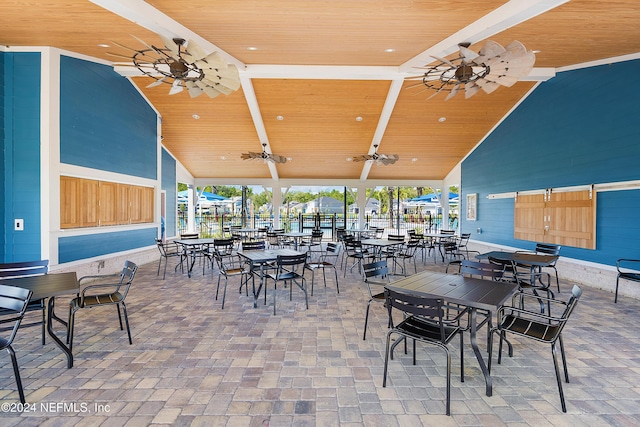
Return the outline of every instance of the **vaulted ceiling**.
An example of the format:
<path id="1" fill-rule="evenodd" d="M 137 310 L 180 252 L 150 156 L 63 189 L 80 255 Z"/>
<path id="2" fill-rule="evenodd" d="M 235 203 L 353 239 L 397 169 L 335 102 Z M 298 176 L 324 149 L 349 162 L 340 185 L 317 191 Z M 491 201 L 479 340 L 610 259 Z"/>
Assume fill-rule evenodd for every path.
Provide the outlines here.
<path id="1" fill-rule="evenodd" d="M 116 64 L 116 70 L 129 76 L 162 116 L 162 143 L 195 179 L 270 180 L 442 180 L 538 82 L 554 77 L 555 73 L 591 62 L 598 64 L 624 55 L 634 59 L 640 51 L 640 3 L 636 0 L 515 0 L 509 1 L 381 0 L 341 1 L 243 0 L 147 0 L 13 0 L 0 4 L 0 44 L 10 46 L 51 46 L 113 63 L 107 52 L 131 55 L 131 51 L 118 47 L 114 42 L 140 50 L 145 47 L 132 36 L 161 47 L 158 35 L 192 39 L 209 52 L 217 51 L 240 69 L 241 89 L 226 96 L 190 98 L 186 91 L 169 96 L 169 85 L 146 88 L 154 80 L 131 73 L 132 68 Z M 404 78 L 433 61 L 433 57 L 455 54 L 459 42 L 471 42 L 470 49 L 478 51 L 488 39 L 506 45 L 517 39 L 536 54 L 535 67 L 529 77 L 510 87 L 501 87 L 490 95 L 481 92 L 469 99 L 460 94 L 445 102 L 445 94 L 413 87 Z M 394 165 L 358 163 L 346 159 L 371 152 L 376 144 L 380 153 L 398 154 L 400 158 Z M 241 152 L 261 151 L 264 143 L 268 151 L 291 158 L 285 165 L 241 160 Z"/>

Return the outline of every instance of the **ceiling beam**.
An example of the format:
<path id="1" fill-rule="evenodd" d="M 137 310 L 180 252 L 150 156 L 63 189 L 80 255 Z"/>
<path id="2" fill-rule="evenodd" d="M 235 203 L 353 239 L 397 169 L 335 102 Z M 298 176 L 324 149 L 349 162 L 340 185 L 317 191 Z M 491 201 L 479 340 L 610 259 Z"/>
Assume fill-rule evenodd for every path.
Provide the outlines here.
<path id="1" fill-rule="evenodd" d="M 216 51 L 222 55 L 228 63 L 232 63 L 240 70 L 245 69 L 245 64 L 194 32 L 158 10 L 142 0 L 88 0 L 93 3 L 142 27 L 157 34 L 160 34 L 170 39 L 177 37 L 194 41 L 207 52 L 211 53 Z"/>
<path id="2" fill-rule="evenodd" d="M 472 44 L 484 40 L 509 28 L 533 18 L 569 1 L 570 0 L 510 0 L 510 1 L 428 49 L 414 57 L 400 66 L 400 71 L 408 71 L 417 67 L 422 67 L 435 61 L 435 57 L 444 57 L 458 51 L 458 44 L 462 42 L 468 42 Z"/>

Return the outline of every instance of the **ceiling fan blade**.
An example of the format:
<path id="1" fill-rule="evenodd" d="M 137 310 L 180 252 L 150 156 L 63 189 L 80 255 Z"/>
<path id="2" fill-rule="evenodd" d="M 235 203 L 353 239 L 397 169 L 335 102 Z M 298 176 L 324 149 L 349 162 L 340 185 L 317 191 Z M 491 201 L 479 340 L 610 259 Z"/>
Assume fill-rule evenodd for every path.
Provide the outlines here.
<path id="1" fill-rule="evenodd" d="M 121 44 L 112 40 L 111 43 L 121 48 L 135 52 L 140 53 L 140 50 L 128 47 L 128 46 Z"/>
<path id="2" fill-rule="evenodd" d="M 105 54 L 110 56 L 119 58 L 123 59 L 127 59 L 130 63 L 132 61 L 132 57 L 130 56 L 120 54 L 109 52 L 105 52 Z"/>
<path id="3" fill-rule="evenodd" d="M 465 84 L 465 99 L 467 99 L 471 97 L 477 93 L 480 89 L 480 88 L 477 84 L 473 83 L 467 83 L 469 84 Z"/>
<path id="4" fill-rule="evenodd" d="M 488 40 L 483 47 L 479 52 L 479 56 L 477 57 L 475 62 L 479 64 L 483 63 L 488 65 L 487 61 L 488 61 L 505 53 L 505 48 L 498 43 L 490 40 Z"/>
<path id="5" fill-rule="evenodd" d="M 155 87 L 160 85 L 166 81 L 167 77 L 162 77 L 164 78 L 158 79 L 152 83 L 146 86 L 146 88 L 150 88 Z"/>
<path id="6" fill-rule="evenodd" d="M 195 84 L 203 90 L 210 98 L 214 98 L 218 96 L 221 92 L 217 90 L 216 89 L 216 88 L 210 85 L 209 85 L 202 81 L 196 81 Z"/>
<path id="7" fill-rule="evenodd" d="M 447 101 L 452 98 L 456 95 L 459 89 L 460 85 L 460 83 L 457 83 L 450 92 L 445 99 L 445 101 Z"/>
<path id="8" fill-rule="evenodd" d="M 190 39 L 187 44 L 185 51 L 184 59 L 188 63 L 192 64 L 199 60 L 203 59 L 203 58 L 207 57 L 207 52 L 202 48 L 194 41 Z"/>
<path id="9" fill-rule="evenodd" d="M 191 98 L 194 98 L 199 96 L 203 93 L 204 93 L 203 89 L 199 87 L 192 81 L 185 81 L 185 87 L 186 85 L 188 91 Z"/>
<path id="10" fill-rule="evenodd" d="M 131 36 L 139 42 L 146 47 L 151 50 L 155 50 L 155 48 L 136 36 L 132 34 L 130 34 Z"/>
<path id="11" fill-rule="evenodd" d="M 160 34 L 158 34 L 159 37 L 162 41 L 164 45 L 171 53 L 173 58 L 179 58 L 180 48 L 173 40 L 166 37 Z"/>
<path id="12" fill-rule="evenodd" d="M 441 62 L 450 66 L 451 67 L 457 68 L 456 65 L 447 59 L 446 58 L 442 58 L 431 55 L 431 57 Z"/>
<path id="13" fill-rule="evenodd" d="M 169 92 L 169 95 L 173 95 L 182 92 L 184 88 L 183 87 L 180 80 L 176 79 L 173 83 Z"/>
<path id="14" fill-rule="evenodd" d="M 207 56 L 195 62 L 195 65 L 202 69 L 217 69 L 226 68 L 227 64 L 221 55 L 217 52 L 213 52 Z"/>
<path id="15" fill-rule="evenodd" d="M 274 154 L 270 154 L 269 153 L 268 158 L 272 160 L 276 163 L 283 164 L 287 162 L 287 158 L 286 157 Z"/>
<path id="16" fill-rule="evenodd" d="M 477 53 L 472 50 L 468 48 L 463 46 L 459 46 L 460 52 L 464 63 L 470 63 L 474 61 L 474 60 L 480 56 Z"/>
<path id="17" fill-rule="evenodd" d="M 226 95 L 228 95 L 233 92 L 233 90 L 226 87 L 220 84 L 219 84 L 217 80 L 213 80 L 206 77 L 201 80 L 201 81 L 207 85 L 212 87 L 216 90 Z"/>

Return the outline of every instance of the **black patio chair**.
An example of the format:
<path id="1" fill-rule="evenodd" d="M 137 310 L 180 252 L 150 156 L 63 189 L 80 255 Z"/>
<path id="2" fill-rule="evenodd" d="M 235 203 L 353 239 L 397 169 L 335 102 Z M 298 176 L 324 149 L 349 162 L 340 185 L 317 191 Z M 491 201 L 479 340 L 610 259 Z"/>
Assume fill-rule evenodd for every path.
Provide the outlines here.
<path id="1" fill-rule="evenodd" d="M 569 318 L 581 296 L 582 291 L 579 286 L 574 285 L 570 299 L 566 302 L 552 299 L 546 299 L 548 304 L 558 305 L 564 308 L 562 314 L 556 317 L 522 308 L 525 304 L 525 299 L 540 298 L 526 293 L 518 293 L 513 296 L 512 306 L 502 306 L 497 313 L 497 326 L 492 328 L 488 348 L 489 353 L 488 368 L 491 372 L 492 354 L 492 338 L 494 333 L 500 335 L 500 343 L 498 353 L 498 363 L 501 364 L 502 346 L 502 341 L 506 339 L 507 333 L 551 345 L 552 356 L 561 403 L 562 411 L 566 413 L 566 407 L 559 367 L 556 355 L 557 351 L 556 343 L 559 343 L 560 350 L 565 377 L 565 381 L 569 384 L 569 377 L 567 367 L 566 357 L 561 334 Z"/>
<path id="2" fill-rule="evenodd" d="M 450 416 L 451 370 L 451 357 L 448 345 L 456 335 L 460 335 L 461 381 L 464 382 L 464 338 L 463 331 L 456 319 L 448 320 L 445 316 L 445 310 L 442 299 L 418 296 L 395 289 L 391 286 L 386 286 L 384 292 L 391 330 L 387 334 L 383 380 L 383 387 L 386 387 L 389 357 L 393 360 L 393 349 L 402 341 L 406 344 L 406 338 L 413 339 L 413 364 L 416 365 L 416 341 L 434 345 L 444 350 L 447 360 L 446 395 L 446 414 Z M 393 321 L 393 308 L 404 314 L 404 320 L 396 325 Z M 391 346 L 391 336 L 395 334 L 400 335 L 402 339 L 399 339 Z"/>
<path id="3" fill-rule="evenodd" d="M 292 292 L 294 283 L 304 292 L 306 307 L 308 310 L 308 298 L 306 288 L 306 281 L 304 277 L 304 268 L 307 258 L 307 254 L 301 254 L 297 255 L 278 255 L 276 263 L 277 268 L 276 272 L 267 274 L 267 278 L 274 280 L 274 292 L 273 296 L 274 310 L 274 316 L 276 313 L 276 305 L 277 283 L 282 281 L 285 285 L 289 282 L 290 294 L 290 302 L 292 299 Z M 266 305 L 267 292 L 266 279 L 265 282 L 265 303 Z"/>
<path id="4" fill-rule="evenodd" d="M 94 275 L 81 277 L 78 282 L 82 288 L 82 282 L 87 280 L 100 282 L 100 283 L 88 285 L 82 289 L 78 296 L 70 301 L 69 316 L 69 320 L 67 326 L 67 340 L 70 350 L 72 349 L 75 324 L 75 312 L 81 309 L 112 305 L 116 305 L 121 330 L 123 330 L 122 315 L 121 317 L 120 306 L 122 307 L 130 346 L 132 341 L 125 300 L 132 283 L 138 267 L 132 262 L 126 260 L 121 274 L 103 275 Z M 114 280 L 119 276 L 119 281 Z M 104 283 L 105 280 L 111 283 Z"/>
<path id="5" fill-rule="evenodd" d="M 619 282 L 621 278 L 622 279 L 636 282 L 640 282 L 640 260 L 636 259 L 621 258 L 617 260 L 616 265 L 617 270 L 616 287 L 615 294 L 614 303 L 617 303 Z"/>
<path id="6" fill-rule="evenodd" d="M 32 294 L 31 290 L 13 286 L 5 285 L 0 285 L 0 325 L 12 325 L 7 329 L 11 331 L 8 337 L 0 337 L 0 350 L 7 350 L 10 356 L 21 403 L 25 404 L 25 398 L 19 371 L 16 354 L 12 346 L 12 344 L 28 306 Z"/>
<path id="7" fill-rule="evenodd" d="M 364 281 L 368 291 L 369 297 L 366 310 L 363 336 L 363 340 L 366 340 L 366 336 L 370 307 L 372 302 L 384 303 L 385 299 L 384 291 L 384 287 L 390 283 L 389 278 L 389 272 L 386 258 L 383 260 L 362 265 L 365 278 Z"/>
<path id="8" fill-rule="evenodd" d="M 11 279 L 16 278 L 43 275 L 48 273 L 48 260 L 36 260 L 30 261 L 8 263 L 0 264 L 0 280 L 6 280 L 5 283 L 10 283 Z M 44 346 L 46 342 L 46 326 L 45 311 L 46 307 L 44 298 L 35 300 L 30 300 L 26 310 L 27 312 L 38 311 L 41 313 L 41 320 L 36 321 L 29 323 L 20 323 L 24 327 L 41 325 L 41 341 Z"/>
<path id="9" fill-rule="evenodd" d="M 173 242 L 163 242 L 162 239 L 156 239 L 156 244 L 160 254 L 158 265 L 157 276 L 159 276 L 159 274 L 163 260 L 164 260 L 164 264 L 163 281 L 166 276 L 166 271 L 169 258 L 180 258 L 179 262 L 175 268 L 182 267 L 184 259 L 184 253 L 181 248 L 177 243 Z"/>
<path id="10" fill-rule="evenodd" d="M 225 281 L 223 291 L 221 309 L 224 309 L 228 281 L 230 277 L 240 277 L 240 285 L 239 289 L 240 293 L 243 286 L 245 286 L 246 294 L 248 297 L 248 281 L 250 276 L 255 287 L 254 278 L 248 265 L 248 264 L 239 257 L 239 255 L 230 253 L 226 254 L 226 247 L 220 246 L 222 250 L 213 252 L 213 256 L 217 263 L 219 271 L 215 298 L 217 301 L 219 291 L 221 278 L 224 277 Z M 231 247 L 233 247 L 233 243 L 231 241 Z"/>
<path id="11" fill-rule="evenodd" d="M 313 296 L 315 274 L 315 270 L 322 269 L 324 284 L 326 288 L 326 270 L 331 269 L 334 271 L 337 293 L 339 293 L 338 275 L 336 266 L 340 255 L 340 246 L 332 242 L 328 242 L 325 250 L 324 250 L 316 261 L 308 261 L 304 267 L 312 272 L 311 292 L 311 296 Z"/>

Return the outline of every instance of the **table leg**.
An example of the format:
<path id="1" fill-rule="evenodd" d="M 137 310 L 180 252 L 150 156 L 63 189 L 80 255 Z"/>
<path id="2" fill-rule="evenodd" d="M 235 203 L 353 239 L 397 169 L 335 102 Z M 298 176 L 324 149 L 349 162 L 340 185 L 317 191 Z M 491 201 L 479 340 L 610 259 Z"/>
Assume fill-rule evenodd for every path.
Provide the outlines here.
<path id="1" fill-rule="evenodd" d="M 50 297 L 48 302 L 47 319 L 47 331 L 49 335 L 60 348 L 67 356 L 67 365 L 69 369 L 73 367 L 73 355 L 71 351 L 57 336 L 53 330 L 52 321 L 55 318 L 57 318 L 54 313 L 54 297 Z"/>
<path id="2" fill-rule="evenodd" d="M 477 342 L 477 324 L 476 319 L 477 313 L 477 309 L 472 307 L 470 317 L 470 338 L 472 347 L 481 369 L 485 378 L 486 386 L 486 396 L 492 396 L 492 380 L 490 374 L 484 361 Z"/>
<path id="3" fill-rule="evenodd" d="M 256 284 L 253 285 L 254 303 L 254 308 L 257 308 L 257 301 L 259 297 L 260 292 L 263 286 L 264 270 L 264 263 L 260 263 L 260 274 L 259 285 L 257 290 L 256 292 L 255 285 Z M 253 271 L 254 267 L 253 263 L 251 263 L 251 270 Z"/>

